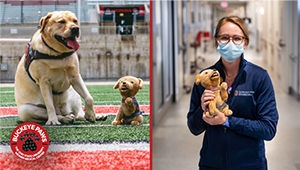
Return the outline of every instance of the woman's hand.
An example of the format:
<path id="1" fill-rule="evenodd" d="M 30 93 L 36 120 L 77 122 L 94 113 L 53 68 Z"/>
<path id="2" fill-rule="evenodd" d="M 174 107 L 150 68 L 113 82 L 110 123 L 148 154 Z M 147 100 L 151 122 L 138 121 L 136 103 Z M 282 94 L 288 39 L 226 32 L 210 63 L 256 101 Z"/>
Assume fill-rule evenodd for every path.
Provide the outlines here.
<path id="1" fill-rule="evenodd" d="M 210 102 L 210 100 L 213 100 L 215 96 L 213 92 L 210 90 L 204 90 L 204 91 L 201 98 L 201 107 L 203 111 L 206 111 L 208 107 L 208 105 Z"/>
<path id="2" fill-rule="evenodd" d="M 207 117 L 205 113 L 207 112 L 205 111 L 204 110 L 203 116 L 203 120 L 207 123 L 213 126 L 214 125 L 222 125 L 226 122 L 227 118 L 224 114 L 220 112 L 215 116 L 211 118 Z"/>

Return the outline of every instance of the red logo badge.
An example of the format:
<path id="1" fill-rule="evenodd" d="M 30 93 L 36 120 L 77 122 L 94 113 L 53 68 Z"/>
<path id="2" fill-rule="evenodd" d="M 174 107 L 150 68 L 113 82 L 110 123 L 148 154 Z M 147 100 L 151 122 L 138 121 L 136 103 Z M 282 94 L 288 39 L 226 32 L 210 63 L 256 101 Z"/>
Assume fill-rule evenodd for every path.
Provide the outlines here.
<path id="1" fill-rule="evenodd" d="M 236 90 L 234 94 L 236 97 L 238 95 L 238 91 Z"/>
<path id="2" fill-rule="evenodd" d="M 45 152 L 47 152 L 49 145 L 49 137 L 45 129 L 40 125 L 36 123 L 30 122 L 25 122 L 27 123 L 23 123 L 16 127 L 12 133 L 10 141 L 10 145 L 12 150 L 15 155 L 21 159 L 28 161 L 33 161 L 37 160 L 47 153 Z"/>

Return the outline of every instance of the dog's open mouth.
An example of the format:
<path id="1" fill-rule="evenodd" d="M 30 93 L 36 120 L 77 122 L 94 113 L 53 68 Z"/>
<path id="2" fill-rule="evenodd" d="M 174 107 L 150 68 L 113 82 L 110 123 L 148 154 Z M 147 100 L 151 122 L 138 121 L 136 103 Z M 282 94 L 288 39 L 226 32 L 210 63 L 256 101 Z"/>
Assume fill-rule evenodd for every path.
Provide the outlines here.
<path id="1" fill-rule="evenodd" d="M 215 72 L 211 77 L 211 78 L 218 77 L 219 76 L 217 72 Z"/>
<path id="2" fill-rule="evenodd" d="M 122 86 L 121 88 L 122 90 L 126 90 L 129 89 L 125 86 Z"/>
<path id="3" fill-rule="evenodd" d="M 63 44 L 65 46 L 71 49 L 74 49 L 76 52 L 77 50 L 80 46 L 76 39 L 76 37 L 74 36 L 66 38 L 62 37 L 58 35 L 55 35 L 56 40 Z"/>

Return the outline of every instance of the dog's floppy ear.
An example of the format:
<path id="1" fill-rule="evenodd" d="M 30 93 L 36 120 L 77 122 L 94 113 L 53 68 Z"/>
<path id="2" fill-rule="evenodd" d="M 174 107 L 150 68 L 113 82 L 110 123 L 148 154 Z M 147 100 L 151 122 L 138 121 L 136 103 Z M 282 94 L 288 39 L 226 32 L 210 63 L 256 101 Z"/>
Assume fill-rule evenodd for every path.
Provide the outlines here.
<path id="1" fill-rule="evenodd" d="M 120 78 L 114 86 L 114 89 L 118 89 L 119 87 L 119 85 L 121 80 Z"/>
<path id="2" fill-rule="evenodd" d="M 196 77 L 195 83 L 197 84 L 195 85 L 199 85 L 200 81 L 201 83 L 200 75 L 199 73 Z"/>
<path id="3" fill-rule="evenodd" d="M 48 21 L 51 17 L 53 14 L 54 13 L 48 13 L 47 16 L 41 18 L 40 23 L 40 32 L 44 32 L 43 31 L 45 27 L 48 22 Z"/>
<path id="4" fill-rule="evenodd" d="M 139 78 L 138 77 L 139 83 L 139 89 L 144 89 L 143 80 Z"/>
<path id="5" fill-rule="evenodd" d="M 223 79 L 220 75 L 220 83 L 224 82 L 223 81 Z"/>

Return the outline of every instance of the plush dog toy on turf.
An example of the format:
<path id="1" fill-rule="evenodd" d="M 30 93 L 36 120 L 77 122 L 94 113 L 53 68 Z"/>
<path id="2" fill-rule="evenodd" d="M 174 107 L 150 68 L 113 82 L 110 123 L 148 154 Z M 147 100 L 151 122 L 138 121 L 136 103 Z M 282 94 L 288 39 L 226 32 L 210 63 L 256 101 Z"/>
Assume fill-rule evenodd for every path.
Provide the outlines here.
<path id="1" fill-rule="evenodd" d="M 144 89 L 143 80 L 141 79 L 130 76 L 127 76 L 120 78 L 116 84 L 115 83 L 114 89 L 119 89 L 119 91 L 122 97 L 122 102 L 116 117 L 112 123 L 112 125 L 128 124 L 135 125 L 139 125 L 142 123 L 143 119 L 142 115 L 143 111 L 140 111 L 140 109 L 137 101 L 135 97 L 136 94 L 138 93 L 139 89 Z"/>
<path id="2" fill-rule="evenodd" d="M 223 81 L 220 87 L 221 78 L 220 75 L 218 71 L 214 69 L 207 69 L 202 72 L 196 76 L 196 78 L 195 82 L 198 86 L 200 82 L 202 86 L 207 89 L 212 90 L 215 96 L 215 98 L 209 102 L 209 111 L 205 113 L 207 117 L 213 117 L 217 115 L 219 111 L 225 114 L 225 116 L 229 116 L 232 115 L 232 111 L 230 110 L 228 106 L 225 102 L 226 101 L 228 97 L 227 88 L 227 83 Z"/>

